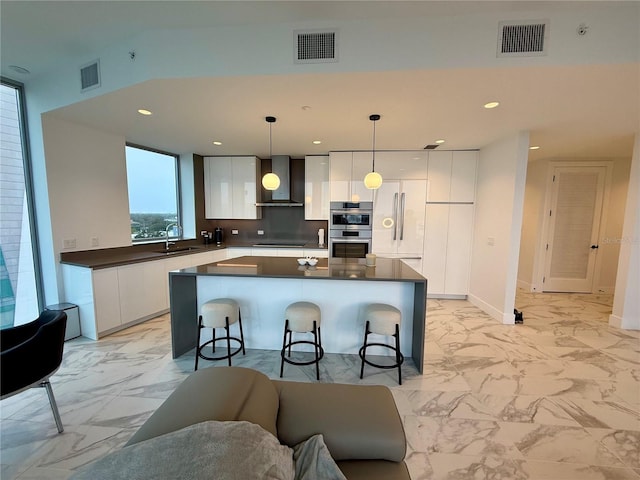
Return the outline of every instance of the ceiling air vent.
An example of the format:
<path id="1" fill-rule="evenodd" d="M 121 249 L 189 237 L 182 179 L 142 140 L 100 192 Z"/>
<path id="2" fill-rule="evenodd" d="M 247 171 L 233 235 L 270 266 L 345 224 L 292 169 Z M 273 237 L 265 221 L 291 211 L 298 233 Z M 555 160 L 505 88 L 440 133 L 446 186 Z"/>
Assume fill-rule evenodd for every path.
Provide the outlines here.
<path id="1" fill-rule="evenodd" d="M 439 147 L 439 144 L 429 144 L 424 147 L 425 150 L 431 150 L 435 149 Z"/>
<path id="2" fill-rule="evenodd" d="M 294 31 L 294 63 L 302 64 L 315 63 L 324 63 L 337 62 L 337 31 L 333 30 L 314 30 L 312 31 Z"/>
<path id="3" fill-rule="evenodd" d="M 83 92 L 96 88 L 100 87 L 101 83 L 100 78 L 100 73 L 99 60 L 96 60 L 81 67 L 80 68 L 81 92 Z"/>
<path id="4" fill-rule="evenodd" d="M 548 21 L 543 21 L 500 22 L 499 28 L 497 57 L 505 57 L 542 56 L 547 54 L 546 42 L 549 28 Z"/>

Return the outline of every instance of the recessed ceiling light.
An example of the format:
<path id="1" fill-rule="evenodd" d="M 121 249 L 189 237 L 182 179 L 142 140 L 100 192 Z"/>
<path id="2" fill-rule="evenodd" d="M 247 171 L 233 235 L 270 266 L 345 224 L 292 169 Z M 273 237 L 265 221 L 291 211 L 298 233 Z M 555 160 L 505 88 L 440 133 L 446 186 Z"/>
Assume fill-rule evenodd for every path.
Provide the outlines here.
<path id="1" fill-rule="evenodd" d="M 316 145 L 318 145 L 322 143 L 320 140 L 314 140 L 312 143 Z"/>
<path id="2" fill-rule="evenodd" d="M 531 150 L 535 150 L 540 149 L 540 146 L 530 146 L 529 149 Z"/>
<path id="3" fill-rule="evenodd" d="M 152 112 L 148 110 L 144 109 L 138 109 L 138 113 L 139 113 L 146 116 L 152 115 Z"/>
<path id="4" fill-rule="evenodd" d="M 218 141 L 213 141 L 213 144 L 217 146 L 223 145 L 222 144 L 222 142 Z"/>
<path id="5" fill-rule="evenodd" d="M 497 107 L 498 105 L 499 107 L 499 102 L 495 101 L 487 103 L 484 106 L 484 108 L 488 109 L 492 109 Z"/>
<path id="6" fill-rule="evenodd" d="M 27 75 L 31 73 L 28 69 L 15 65 L 10 65 L 8 68 L 17 73 Z"/>
<path id="7" fill-rule="evenodd" d="M 441 144 L 445 143 L 445 140 L 443 139 L 439 139 L 434 142 L 437 144 Z"/>

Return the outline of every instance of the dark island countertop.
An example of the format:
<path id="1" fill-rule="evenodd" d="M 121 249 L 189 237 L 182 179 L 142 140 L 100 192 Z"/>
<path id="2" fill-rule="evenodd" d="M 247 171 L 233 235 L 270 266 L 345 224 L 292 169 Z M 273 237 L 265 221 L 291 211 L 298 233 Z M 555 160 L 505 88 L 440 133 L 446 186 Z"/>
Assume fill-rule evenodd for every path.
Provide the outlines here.
<path id="1" fill-rule="evenodd" d="M 227 276 L 302 279 L 312 278 L 319 279 L 350 280 L 370 280 L 387 281 L 420 282 L 427 281 L 424 277 L 399 259 L 377 257 L 375 267 L 366 266 L 364 259 L 354 259 L 320 258 L 315 266 L 300 266 L 295 258 L 287 257 L 270 257 L 244 256 L 174 271 L 169 274 L 201 276 Z"/>

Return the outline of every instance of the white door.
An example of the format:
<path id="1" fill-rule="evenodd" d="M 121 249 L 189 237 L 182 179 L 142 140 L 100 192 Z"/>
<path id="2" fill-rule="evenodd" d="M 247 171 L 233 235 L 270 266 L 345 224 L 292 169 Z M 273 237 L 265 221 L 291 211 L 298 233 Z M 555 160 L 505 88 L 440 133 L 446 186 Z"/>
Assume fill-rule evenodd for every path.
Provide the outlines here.
<path id="1" fill-rule="evenodd" d="M 554 167 L 553 176 L 551 204 L 545 262 L 545 275 L 543 281 L 543 290 L 554 292 L 581 292 L 590 293 L 592 288 L 596 257 L 598 250 L 598 239 L 607 167 L 599 166 Z"/>
<path id="2" fill-rule="evenodd" d="M 398 234 L 397 228 L 399 219 L 400 185 L 399 181 L 390 181 L 384 181 L 379 189 L 375 190 L 374 197 L 374 204 L 372 228 L 372 252 L 378 254 L 395 254 L 397 250 Z"/>
<path id="3" fill-rule="evenodd" d="M 400 182 L 399 199 L 397 236 L 398 240 L 397 247 L 397 252 L 401 255 L 421 257 L 424 243 L 425 224 L 426 180 L 404 180 Z"/>

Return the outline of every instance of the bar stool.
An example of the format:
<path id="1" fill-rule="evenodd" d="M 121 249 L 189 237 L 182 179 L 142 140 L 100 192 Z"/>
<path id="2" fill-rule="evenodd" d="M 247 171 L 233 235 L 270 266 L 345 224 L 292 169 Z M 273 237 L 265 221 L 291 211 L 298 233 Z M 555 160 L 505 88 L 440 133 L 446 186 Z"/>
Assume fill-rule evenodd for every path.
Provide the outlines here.
<path id="1" fill-rule="evenodd" d="M 296 365 L 309 365 L 315 363 L 317 380 L 319 380 L 319 361 L 324 357 L 324 351 L 322 347 L 320 327 L 321 319 L 321 313 L 320 309 L 316 304 L 309 302 L 296 302 L 289 305 L 285 311 L 285 322 L 283 342 L 281 353 L 280 379 L 283 375 L 284 362 Z M 309 344 L 314 346 L 314 359 L 309 361 L 295 361 L 291 359 L 291 346 L 297 344 Z M 304 340 L 292 341 L 292 332 L 301 333 L 313 333 L 313 341 L 309 340 Z M 288 358 L 285 356 L 288 348 Z"/>
<path id="2" fill-rule="evenodd" d="M 363 346 L 359 349 L 359 355 L 362 361 L 361 366 L 360 378 L 363 379 L 364 367 L 365 363 L 374 367 L 386 369 L 398 368 L 398 383 L 402 385 L 401 368 L 404 358 L 400 350 L 399 329 L 401 322 L 401 311 L 391 305 L 383 304 L 369 304 L 365 309 L 365 318 L 366 322 Z M 379 346 L 389 348 L 395 352 L 395 363 L 391 365 L 382 365 L 374 363 L 366 359 L 366 351 L 368 346 Z M 367 343 L 369 333 L 395 337 L 395 347 L 393 346 L 381 343 Z"/>
<path id="3" fill-rule="evenodd" d="M 196 355 L 195 362 L 195 370 L 198 370 L 198 362 L 199 358 L 207 360 L 215 360 L 228 359 L 228 365 L 231 366 L 231 357 L 237 354 L 241 351 L 245 356 L 245 348 L 241 317 L 238 303 L 234 300 L 229 298 L 221 298 L 208 301 L 202 305 L 198 323 L 198 329 Z M 216 349 L 216 341 L 226 340 L 227 354 L 216 357 L 214 356 L 209 357 L 202 353 L 204 347 L 211 344 L 213 353 Z M 201 329 L 211 327 L 213 338 L 200 346 Z M 240 338 L 230 336 L 229 326 L 236 323 L 239 323 Z M 227 335 L 216 338 L 216 328 L 224 328 Z M 231 351 L 231 340 L 239 344 L 238 349 Z"/>

